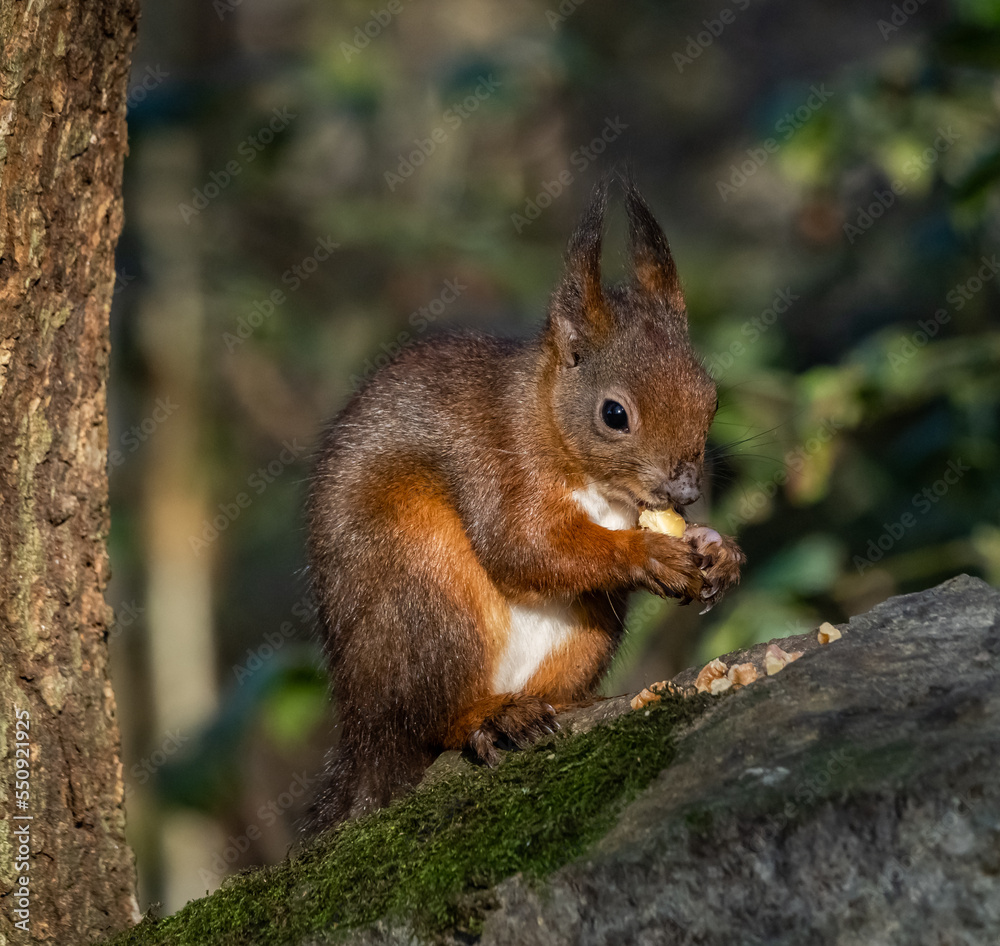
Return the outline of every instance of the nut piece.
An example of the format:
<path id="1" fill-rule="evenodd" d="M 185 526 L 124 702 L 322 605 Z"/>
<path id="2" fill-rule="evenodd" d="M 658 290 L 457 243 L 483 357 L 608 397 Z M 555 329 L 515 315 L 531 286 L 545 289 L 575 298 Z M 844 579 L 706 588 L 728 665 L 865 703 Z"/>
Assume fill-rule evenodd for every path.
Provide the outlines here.
<path id="1" fill-rule="evenodd" d="M 634 710 L 640 709 L 650 703 L 661 700 L 664 692 L 671 694 L 681 693 L 672 682 L 665 680 L 657 683 L 653 683 L 647 688 L 645 688 L 630 701 L 630 707 Z"/>
<path id="2" fill-rule="evenodd" d="M 720 659 L 716 658 L 704 666 L 697 676 L 695 683 L 695 687 L 698 692 L 711 692 L 711 686 L 712 682 L 726 676 L 727 672 L 727 667 Z"/>
<path id="3" fill-rule="evenodd" d="M 841 639 L 842 635 L 841 631 L 828 622 L 824 622 L 819 628 L 817 634 L 817 639 L 820 644 L 824 645 L 837 640 Z"/>
<path id="4" fill-rule="evenodd" d="M 765 666 L 768 676 L 773 675 L 781 671 L 788 663 L 792 662 L 802 656 L 802 651 L 788 653 L 775 644 L 769 644 L 765 653 Z"/>
<path id="5" fill-rule="evenodd" d="M 749 662 L 741 664 L 734 664 L 729 670 L 727 676 L 730 681 L 733 685 L 738 687 L 747 685 L 757 680 L 759 675 L 758 671 L 753 663 Z"/>
<path id="6" fill-rule="evenodd" d="M 682 537 L 686 528 L 686 523 L 682 516 L 673 509 L 669 508 L 659 511 L 644 509 L 639 517 L 639 526 L 643 529 L 676 537 Z"/>
<path id="7" fill-rule="evenodd" d="M 638 694 L 631 699 L 630 704 L 632 710 L 638 710 L 650 703 L 658 701 L 661 699 L 660 695 L 651 691 L 649 688 L 645 688 Z"/>
<path id="8" fill-rule="evenodd" d="M 727 677 L 721 677 L 712 680 L 709 687 L 709 691 L 713 696 L 726 691 L 733 686 L 732 681 Z"/>

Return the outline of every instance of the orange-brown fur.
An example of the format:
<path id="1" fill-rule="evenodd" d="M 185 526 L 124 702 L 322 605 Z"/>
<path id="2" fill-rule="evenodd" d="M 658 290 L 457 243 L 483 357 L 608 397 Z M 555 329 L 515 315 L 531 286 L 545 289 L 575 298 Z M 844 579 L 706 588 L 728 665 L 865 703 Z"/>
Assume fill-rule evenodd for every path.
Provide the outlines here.
<path id="1" fill-rule="evenodd" d="M 592 697 L 620 642 L 628 592 L 641 587 L 661 595 L 711 602 L 738 579 L 742 554 L 731 538 L 713 542 L 704 530 L 680 539 L 641 531 L 633 523 L 640 507 L 685 504 L 698 495 L 706 434 L 716 408 L 715 388 L 690 347 L 680 286 L 667 242 L 635 189 L 626 182 L 634 278 L 629 285 L 607 289 L 600 282 L 600 256 L 605 187 L 600 186 L 570 244 L 565 272 L 551 303 L 545 329 L 536 341 L 510 342 L 478 336 L 448 336 L 413 346 L 375 376 L 332 424 L 317 463 L 309 509 L 311 570 L 342 729 L 322 820 L 332 822 L 383 805 L 412 785 L 439 750 L 462 747 L 491 764 L 499 746 L 525 744 L 552 729 L 557 709 Z M 581 504 L 586 500 L 625 518 L 596 522 Z M 627 414 L 626 427 L 614 427 L 604 412 L 611 403 Z"/>
<path id="2" fill-rule="evenodd" d="M 616 642 L 605 629 L 615 623 L 614 607 L 608 598 L 595 597 L 590 601 L 577 602 L 577 630 L 571 639 L 549 653 L 531 677 L 525 688 L 527 692 L 544 694 L 554 707 L 561 708 L 592 696 L 614 655 Z M 626 604 L 623 600 L 620 604 L 623 612 Z"/>

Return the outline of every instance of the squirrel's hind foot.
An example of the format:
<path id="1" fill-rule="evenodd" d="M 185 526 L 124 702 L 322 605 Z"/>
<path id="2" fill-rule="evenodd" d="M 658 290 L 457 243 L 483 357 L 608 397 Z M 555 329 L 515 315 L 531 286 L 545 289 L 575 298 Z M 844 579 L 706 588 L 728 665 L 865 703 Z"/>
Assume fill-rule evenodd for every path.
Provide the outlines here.
<path id="1" fill-rule="evenodd" d="M 465 746 L 481 761 L 492 768 L 499 760 L 499 749 L 526 748 L 537 740 L 558 730 L 559 725 L 555 718 L 557 709 L 540 697 L 522 693 L 518 694 L 501 694 L 481 700 L 464 715 L 467 722 Z"/>

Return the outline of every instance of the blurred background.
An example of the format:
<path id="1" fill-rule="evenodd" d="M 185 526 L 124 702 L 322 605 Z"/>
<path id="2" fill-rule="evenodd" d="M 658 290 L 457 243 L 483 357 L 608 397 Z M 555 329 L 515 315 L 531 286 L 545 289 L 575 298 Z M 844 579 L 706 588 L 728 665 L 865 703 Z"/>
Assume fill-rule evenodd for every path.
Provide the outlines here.
<path id="1" fill-rule="evenodd" d="M 669 236 L 686 289 L 693 340 L 719 384 L 722 404 L 713 432 L 709 501 L 695 516 L 739 537 L 749 559 L 741 588 L 706 616 L 640 595 L 607 692 L 634 689 L 736 647 L 844 620 L 893 594 L 923 589 L 964 571 L 1000 584 L 1000 190 L 1000 4 L 992 0 L 841 2 L 590 0 L 172 0 L 146 0 L 129 96 L 130 153 L 114 306 L 111 417 L 113 668 L 124 741 L 130 838 L 138 857 L 143 907 L 158 901 L 166 913 L 218 886 L 228 872 L 283 858 L 335 732 L 305 584 L 303 502 L 316 434 L 361 380 L 402 347 L 444 326 L 526 335 L 539 326 L 574 222 L 599 174 L 627 162 Z M 609 222 L 605 266 L 609 279 L 623 272 L 624 225 L 617 205 Z"/>

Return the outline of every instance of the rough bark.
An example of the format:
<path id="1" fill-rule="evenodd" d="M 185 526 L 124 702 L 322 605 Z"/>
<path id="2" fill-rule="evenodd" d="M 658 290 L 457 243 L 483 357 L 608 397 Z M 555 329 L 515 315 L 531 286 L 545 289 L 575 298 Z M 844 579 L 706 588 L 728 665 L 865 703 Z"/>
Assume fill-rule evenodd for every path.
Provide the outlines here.
<path id="1" fill-rule="evenodd" d="M 111 613 L 102 596 L 110 572 L 105 543 L 108 527 L 106 390 L 109 346 L 108 319 L 114 280 L 114 247 L 122 225 L 121 182 L 126 145 L 125 106 L 129 64 L 138 14 L 134 0 L 85 0 L 78 2 L 0 0 L 0 583 L 0 896 L 0 942 L 78 942 L 127 925 L 136 916 L 134 865 L 124 837 L 123 784 L 114 700 L 108 678 L 106 640 Z M 28 746 L 29 796 L 16 795 L 15 763 Z M 23 876 L 27 878 L 28 925 L 17 928 L 19 902 Z M 13 832 L 28 827 L 28 858 L 18 857 L 20 837 Z"/>

